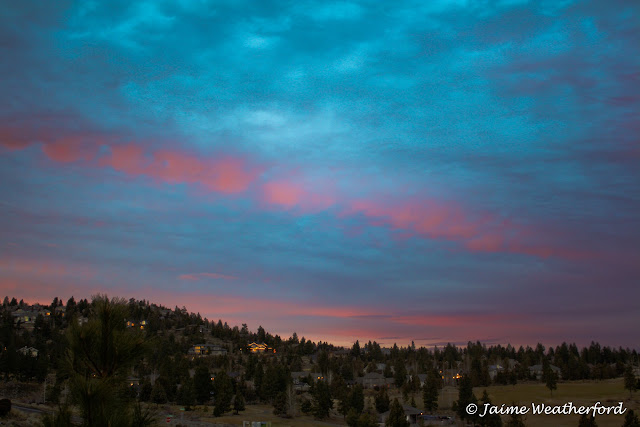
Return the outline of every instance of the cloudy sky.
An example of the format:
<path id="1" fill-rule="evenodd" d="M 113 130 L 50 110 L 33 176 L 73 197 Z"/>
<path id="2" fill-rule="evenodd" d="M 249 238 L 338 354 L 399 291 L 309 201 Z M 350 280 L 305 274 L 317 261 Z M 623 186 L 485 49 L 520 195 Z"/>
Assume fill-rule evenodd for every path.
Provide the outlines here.
<path id="1" fill-rule="evenodd" d="M 154 0 L 150 1 L 4 2 L 0 17 L 0 291 L 8 296 L 49 303 L 54 296 L 83 298 L 99 292 L 187 308 L 208 317 L 273 332 L 349 344 L 358 339 L 426 345 L 473 340 L 519 344 L 600 343 L 637 347 L 640 341 L 640 35 L 640 3 L 629 1 L 473 1 L 457 0 L 382 2 Z"/>

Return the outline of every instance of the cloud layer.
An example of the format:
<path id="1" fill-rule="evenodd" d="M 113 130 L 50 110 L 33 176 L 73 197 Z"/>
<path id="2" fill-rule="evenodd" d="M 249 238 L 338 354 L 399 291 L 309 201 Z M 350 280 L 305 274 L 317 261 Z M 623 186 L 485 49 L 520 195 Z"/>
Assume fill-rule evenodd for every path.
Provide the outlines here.
<path id="1" fill-rule="evenodd" d="M 305 2 L 275 7 L 260 3 L 182 2 L 11 4 L 0 18 L 2 93 L 0 120 L 0 290 L 33 299 L 107 292 L 185 306 L 209 317 L 262 326 L 284 335 L 293 333 L 345 343 L 357 339 L 427 343 L 483 339 L 526 344 L 597 340 L 614 345 L 636 345 L 638 313 L 629 301 L 638 301 L 640 225 L 639 121 L 640 94 L 638 6 L 628 2 L 490 2 L 481 4 L 445 0 L 390 5 L 355 2 Z"/>

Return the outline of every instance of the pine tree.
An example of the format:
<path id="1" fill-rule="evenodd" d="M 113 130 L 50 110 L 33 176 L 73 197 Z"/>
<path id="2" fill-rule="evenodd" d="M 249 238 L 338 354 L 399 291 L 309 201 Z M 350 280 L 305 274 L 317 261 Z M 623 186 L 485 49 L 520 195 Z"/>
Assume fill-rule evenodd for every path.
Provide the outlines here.
<path id="1" fill-rule="evenodd" d="M 349 394 L 349 399 L 350 407 L 355 410 L 358 416 L 363 412 L 364 408 L 364 391 L 362 385 L 358 384 L 351 389 L 351 391 Z"/>
<path id="2" fill-rule="evenodd" d="M 390 412 L 388 417 L 385 422 L 385 426 L 392 427 L 409 427 L 410 425 L 409 421 L 407 421 L 405 413 L 403 407 L 396 397 L 390 406 Z"/>
<path id="3" fill-rule="evenodd" d="M 401 359 L 397 359 L 394 365 L 394 382 L 397 388 L 401 388 L 405 384 L 406 380 L 407 373 L 406 368 L 404 363 Z"/>
<path id="4" fill-rule="evenodd" d="M 524 422 L 522 414 L 512 413 L 510 416 L 509 420 L 505 423 L 505 427 L 526 427 L 525 423 Z M 515 407 L 515 402 L 514 405 Z"/>
<path id="5" fill-rule="evenodd" d="M 196 367 L 193 379 L 193 383 L 194 389 L 195 399 L 198 404 L 203 404 L 209 401 L 211 397 L 210 393 L 212 389 L 212 384 L 211 375 L 207 367 L 203 365 L 200 365 Z"/>
<path id="6" fill-rule="evenodd" d="M 245 411 L 245 400 L 240 388 L 241 387 L 237 387 L 236 396 L 235 394 L 233 405 L 233 411 L 234 409 L 236 415 L 238 415 L 240 410 L 241 411 Z"/>
<path id="7" fill-rule="evenodd" d="M 188 408 L 195 404 L 196 398 L 193 379 L 187 376 L 187 377 L 183 379 L 180 389 L 177 396 L 177 403 L 184 406 Z"/>
<path id="8" fill-rule="evenodd" d="M 502 420 L 499 414 L 485 414 L 485 417 L 478 417 L 477 422 L 480 426 L 491 427 L 502 427 Z M 491 401 L 488 395 L 486 390 L 484 390 L 481 400 L 479 405 L 481 409 L 485 407 L 486 403 L 487 404 L 491 405 Z"/>
<path id="9" fill-rule="evenodd" d="M 630 395 L 630 399 L 632 397 L 632 393 L 637 389 L 637 381 L 633 371 L 633 369 L 631 365 L 627 365 L 625 369 L 624 376 L 624 388 L 628 390 L 629 390 Z"/>
<path id="10" fill-rule="evenodd" d="M 314 386 L 312 395 L 313 395 L 313 407 L 312 411 L 314 416 L 319 419 L 323 419 L 328 417 L 333 405 L 332 397 L 331 396 L 329 386 L 323 381 L 318 381 Z"/>
<path id="11" fill-rule="evenodd" d="M 438 409 L 438 401 L 439 393 L 438 386 L 440 379 L 437 372 L 433 369 L 430 369 L 427 375 L 427 378 L 423 387 L 423 403 L 425 411 L 432 413 Z"/>
<path id="12" fill-rule="evenodd" d="M 229 376 L 223 371 L 215 376 L 214 385 L 215 404 L 213 413 L 216 418 L 231 410 L 231 403 L 233 395 L 233 385 Z"/>
<path id="13" fill-rule="evenodd" d="M 387 392 L 386 387 L 382 387 L 377 393 L 375 397 L 375 405 L 377 413 L 383 413 L 389 410 L 390 406 L 390 400 Z"/>
<path id="14" fill-rule="evenodd" d="M 151 397 L 150 395 L 151 402 L 158 404 L 162 404 L 167 403 L 167 397 L 166 392 L 163 386 L 161 381 L 156 380 L 151 392 Z"/>
<path id="15" fill-rule="evenodd" d="M 633 410 L 629 409 L 626 414 L 625 417 L 622 427 L 640 427 L 640 420 Z"/>
<path id="16" fill-rule="evenodd" d="M 545 382 L 546 387 L 550 390 L 552 396 L 553 394 L 553 390 L 557 389 L 557 375 L 551 368 L 550 364 L 545 357 L 543 365 L 543 379 Z"/>
<path id="17" fill-rule="evenodd" d="M 582 414 L 579 420 L 578 427 L 597 427 L 597 424 L 593 415 L 591 415 L 587 416 L 586 414 Z"/>
<path id="18" fill-rule="evenodd" d="M 459 381 L 459 395 L 458 399 L 455 404 L 455 408 L 458 415 L 461 419 L 466 420 L 475 420 L 476 415 L 469 415 L 467 412 L 467 406 L 470 404 L 477 404 L 477 399 L 473 393 L 473 391 L 470 378 L 466 375 Z"/>
<path id="19" fill-rule="evenodd" d="M 123 299 L 109 299 L 105 296 L 95 296 L 92 305 L 93 311 L 87 323 L 80 325 L 72 322 L 67 330 L 68 346 L 63 370 L 69 377 L 69 390 L 72 397 L 79 405 L 85 425 L 98 427 L 112 425 L 126 425 L 131 413 L 131 400 L 127 398 L 126 387 L 126 378 L 132 367 L 141 360 L 146 349 L 145 340 L 139 330 L 127 329 L 124 322 L 128 310 Z"/>

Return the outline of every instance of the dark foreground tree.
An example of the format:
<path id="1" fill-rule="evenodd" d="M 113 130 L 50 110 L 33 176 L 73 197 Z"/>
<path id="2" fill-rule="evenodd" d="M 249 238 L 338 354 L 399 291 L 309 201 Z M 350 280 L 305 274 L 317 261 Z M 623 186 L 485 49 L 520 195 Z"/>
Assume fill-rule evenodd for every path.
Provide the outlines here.
<path id="1" fill-rule="evenodd" d="M 478 417 L 477 422 L 480 426 L 491 427 L 502 427 L 502 420 L 499 414 L 485 414 L 485 417 Z M 479 406 L 481 412 L 487 403 L 491 406 L 491 401 L 488 395 L 485 389 L 481 398 Z"/>
<path id="2" fill-rule="evenodd" d="M 625 368 L 624 375 L 624 385 L 625 389 L 629 390 L 630 395 L 630 399 L 632 397 L 632 393 L 637 389 L 637 381 L 635 376 L 633 370 L 632 366 L 630 364 Z"/>
<path id="3" fill-rule="evenodd" d="M 640 420 L 638 416 L 634 413 L 634 411 L 629 409 L 626 414 L 625 417 L 622 427 L 640 427 Z"/>
<path id="4" fill-rule="evenodd" d="M 423 387 L 423 402 L 424 408 L 426 412 L 432 413 L 438 409 L 439 383 L 441 379 L 438 373 L 434 369 L 430 369 L 427 375 L 427 378 Z"/>
<path id="5" fill-rule="evenodd" d="M 473 404 L 477 404 L 477 399 L 473 393 L 473 391 L 470 378 L 466 375 L 459 381 L 459 395 L 458 399 L 454 404 L 454 408 L 460 419 L 473 421 L 477 418 L 477 414 L 468 414 L 467 409 L 468 405 Z"/>
<path id="6" fill-rule="evenodd" d="M 68 405 L 64 404 L 66 405 L 59 406 L 55 413 L 43 415 L 41 421 L 44 427 L 66 427 L 72 425 L 71 419 L 72 415 L 72 412 Z"/>
<path id="7" fill-rule="evenodd" d="M 397 398 L 390 404 L 390 412 L 388 417 L 385 422 L 385 426 L 392 427 L 409 427 L 410 423 L 407 421 L 405 413 L 403 408 Z"/>
<path id="8" fill-rule="evenodd" d="M 314 385 L 312 394 L 313 398 L 312 411 L 314 416 L 319 419 L 323 419 L 328 417 L 331 409 L 333 408 L 333 403 L 331 395 L 329 386 L 323 381 L 319 381 Z"/>
<path id="9" fill-rule="evenodd" d="M 240 388 L 241 387 L 237 387 L 237 391 L 235 396 L 234 399 L 233 405 L 233 409 L 236 415 L 238 415 L 240 411 L 244 411 L 245 409 L 245 400 Z"/>
<path id="10" fill-rule="evenodd" d="M 128 312 L 124 300 L 98 295 L 93 300 L 89 321 L 81 326 L 72 321 L 67 331 L 68 348 L 63 367 L 69 379 L 69 389 L 71 400 L 78 405 L 84 426 L 101 427 L 131 425 L 132 402 L 127 393 L 126 377 L 132 366 L 141 360 L 145 350 L 145 341 L 139 330 L 124 327 Z"/>
<path id="11" fill-rule="evenodd" d="M 223 371 L 215 376 L 214 386 L 215 404 L 213 412 L 214 417 L 218 417 L 231 410 L 231 404 L 233 396 L 233 384 L 231 378 Z"/>
<path id="12" fill-rule="evenodd" d="M 390 400 L 387 392 L 386 387 L 381 387 L 377 393 L 375 397 L 375 405 L 377 413 L 383 413 L 389 410 L 390 406 Z"/>
<path id="13" fill-rule="evenodd" d="M 543 379 L 545 382 L 546 387 L 550 390 L 552 396 L 553 394 L 553 390 L 557 389 L 557 374 L 552 370 L 549 362 L 544 358 L 543 369 Z"/>
<path id="14" fill-rule="evenodd" d="M 597 427 L 597 424 L 593 415 L 590 415 L 582 414 L 579 420 L 578 427 Z"/>
<path id="15" fill-rule="evenodd" d="M 509 419 L 505 422 L 505 427 L 525 427 L 525 424 L 523 416 L 514 412 L 510 415 Z M 517 406 L 517 405 L 516 401 L 512 402 L 511 406 Z"/>

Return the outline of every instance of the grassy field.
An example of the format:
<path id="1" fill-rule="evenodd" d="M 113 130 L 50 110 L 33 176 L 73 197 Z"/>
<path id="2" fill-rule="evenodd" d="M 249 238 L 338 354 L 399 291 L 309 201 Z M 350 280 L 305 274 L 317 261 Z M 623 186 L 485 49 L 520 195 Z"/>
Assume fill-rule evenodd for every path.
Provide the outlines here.
<path id="1" fill-rule="evenodd" d="M 475 388 L 474 393 L 479 399 L 486 388 L 493 405 L 510 405 L 514 402 L 519 405 L 525 405 L 530 408 L 531 404 L 560 405 L 571 402 L 576 406 L 590 406 L 599 401 L 602 406 L 613 406 L 622 401 L 625 408 L 640 412 L 640 392 L 635 393 L 630 400 L 628 391 L 624 390 L 622 378 L 613 380 L 562 382 L 558 383 L 558 389 L 552 393 L 541 383 L 523 383 L 512 386 L 495 386 Z M 346 425 L 341 416 L 334 413 L 331 419 L 319 421 L 307 416 L 302 416 L 291 419 L 282 419 L 272 414 L 272 407 L 265 405 L 252 405 L 239 415 L 229 415 L 213 419 L 210 408 L 207 413 L 201 413 L 201 420 L 221 424 L 242 425 L 242 420 L 271 421 L 273 426 L 291 427 L 300 426 L 327 426 Z M 549 426 L 574 427 L 578 425 L 579 415 L 532 415 L 530 410 L 525 419 L 526 426 L 536 427 Z M 450 408 L 453 401 L 457 400 L 458 390 L 454 387 L 447 387 L 441 391 L 439 400 L 440 414 L 452 414 Z M 624 420 L 624 415 L 596 415 L 596 421 L 599 427 L 620 427 Z M 415 395 L 416 401 L 420 407 L 421 396 Z M 367 405 L 372 404 L 371 398 L 367 397 Z M 391 397 L 400 397 L 392 392 Z"/>
<path id="2" fill-rule="evenodd" d="M 512 386 L 494 386 L 474 389 L 474 393 L 479 399 L 486 388 L 494 405 L 510 405 L 514 402 L 519 405 L 525 405 L 530 408 L 531 404 L 562 405 L 570 401 L 577 406 L 590 406 L 599 400 L 602 406 L 613 406 L 623 401 L 623 407 L 640 413 L 640 392 L 636 393 L 630 400 L 628 391 L 624 390 L 622 378 L 613 380 L 564 382 L 558 383 L 558 389 L 551 393 L 542 383 L 523 383 Z M 200 413 L 201 420 L 213 423 L 241 425 L 243 420 L 262 421 L 270 421 L 274 427 L 317 426 L 327 426 L 346 425 L 341 416 L 335 413 L 330 419 L 322 421 L 315 420 L 309 416 L 301 416 L 291 419 L 283 419 L 272 414 L 272 407 L 267 405 L 250 405 L 241 415 L 228 415 L 218 418 L 211 417 L 211 407 L 205 412 Z M 579 415 L 532 415 L 530 411 L 525 420 L 526 425 L 534 427 L 543 426 L 574 427 L 578 425 Z M 452 414 L 450 408 L 453 401 L 457 400 L 458 390 L 454 387 L 447 387 L 441 391 L 439 400 L 440 414 Z M 597 415 L 596 420 L 599 427 L 620 427 L 624 420 L 624 415 Z M 367 406 L 373 403 L 369 391 L 367 397 Z M 416 401 L 420 407 L 421 396 L 415 395 Z M 400 397 L 392 391 L 391 398 Z"/>
<path id="3" fill-rule="evenodd" d="M 322 421 L 316 420 L 311 416 L 300 416 L 290 419 L 286 419 L 273 415 L 273 407 L 269 405 L 247 405 L 246 410 L 237 415 L 226 415 L 215 419 L 212 415 L 212 406 L 208 407 L 206 412 L 202 411 L 196 412 L 202 422 L 207 422 L 215 424 L 242 425 L 243 421 L 262 421 L 271 422 L 273 427 L 316 426 L 345 426 L 346 424 L 341 416 L 334 413 L 331 418 Z"/>
<path id="4" fill-rule="evenodd" d="M 536 404 L 543 403 L 547 405 L 563 405 L 571 401 L 574 405 L 590 406 L 600 401 L 602 406 L 612 406 L 622 402 L 624 408 L 633 409 L 637 414 L 640 410 L 640 394 L 636 392 L 630 400 L 629 392 L 624 390 L 623 379 L 618 379 L 599 381 L 558 382 L 558 389 L 551 393 L 542 383 L 526 383 L 513 386 L 492 386 L 486 388 L 493 405 L 508 404 L 514 403 L 531 407 L 532 402 Z M 532 415 L 531 411 L 526 416 L 526 426 L 570 426 L 574 427 L 578 425 L 579 415 Z M 599 427 L 618 427 L 622 425 L 624 420 L 624 415 L 596 415 L 596 421 Z M 474 393 L 479 399 L 482 395 L 484 388 L 475 388 Z"/>

